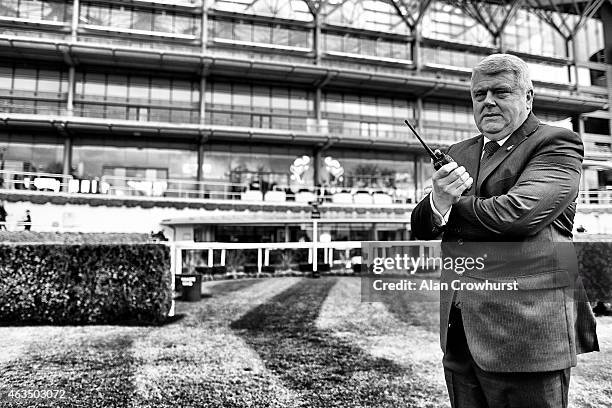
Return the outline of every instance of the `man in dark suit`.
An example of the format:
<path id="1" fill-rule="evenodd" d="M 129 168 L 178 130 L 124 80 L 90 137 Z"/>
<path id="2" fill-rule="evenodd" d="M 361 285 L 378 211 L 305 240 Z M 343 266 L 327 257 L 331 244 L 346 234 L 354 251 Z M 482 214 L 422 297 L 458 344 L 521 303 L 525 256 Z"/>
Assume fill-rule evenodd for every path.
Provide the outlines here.
<path id="1" fill-rule="evenodd" d="M 447 152 L 455 161 L 434 172 L 432 192 L 418 204 L 412 214 L 412 230 L 415 237 L 421 239 L 442 239 L 443 256 L 460 257 L 484 255 L 485 268 L 464 271 L 461 276 L 452 269 L 443 269 L 441 281 L 482 282 L 490 280 L 514 285 L 513 291 L 441 290 L 441 343 L 446 382 L 453 408 L 566 407 L 571 367 L 576 365 L 576 354 L 598 350 L 594 318 L 576 270 L 577 266 L 572 240 L 572 230 L 584 148 L 580 138 L 569 130 L 542 124 L 532 112 L 533 88 L 525 62 L 512 55 L 494 54 L 481 61 L 473 70 L 471 88 L 475 122 L 482 135 L 451 146 Z"/>

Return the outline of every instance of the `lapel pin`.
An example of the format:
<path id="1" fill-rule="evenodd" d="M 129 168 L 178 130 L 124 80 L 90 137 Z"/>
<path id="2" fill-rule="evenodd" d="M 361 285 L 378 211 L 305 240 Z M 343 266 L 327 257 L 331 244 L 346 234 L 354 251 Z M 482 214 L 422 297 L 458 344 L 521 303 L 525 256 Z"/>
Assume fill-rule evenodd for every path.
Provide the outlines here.
<path id="1" fill-rule="evenodd" d="M 515 145 L 509 145 L 511 146 L 507 147 L 506 151 L 510 151 L 514 146 Z"/>

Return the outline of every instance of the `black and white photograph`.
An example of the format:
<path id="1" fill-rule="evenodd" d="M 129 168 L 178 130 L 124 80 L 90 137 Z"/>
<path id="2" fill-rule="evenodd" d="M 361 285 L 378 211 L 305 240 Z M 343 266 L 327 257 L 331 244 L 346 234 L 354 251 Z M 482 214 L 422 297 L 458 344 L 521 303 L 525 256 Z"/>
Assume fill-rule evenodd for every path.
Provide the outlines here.
<path id="1" fill-rule="evenodd" d="M 0 0 L 0 408 L 612 408 L 612 0 Z"/>

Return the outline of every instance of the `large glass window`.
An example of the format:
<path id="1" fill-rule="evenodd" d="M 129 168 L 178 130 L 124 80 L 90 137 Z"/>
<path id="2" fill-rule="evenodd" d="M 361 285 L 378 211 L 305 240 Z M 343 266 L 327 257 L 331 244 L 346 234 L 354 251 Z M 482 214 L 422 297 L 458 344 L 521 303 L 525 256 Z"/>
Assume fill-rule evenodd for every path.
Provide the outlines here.
<path id="1" fill-rule="evenodd" d="M 471 68 L 478 64 L 478 62 L 484 58 L 487 54 L 481 54 L 473 53 L 462 50 L 461 51 L 429 46 L 425 46 L 422 48 L 423 62 L 426 64 L 432 65 L 434 64 L 447 67 Z"/>
<path id="2" fill-rule="evenodd" d="M 567 57 L 565 41 L 561 35 L 550 25 L 532 13 L 525 10 L 519 10 L 513 19 L 509 21 L 502 38 L 503 43 L 510 49 L 530 54 L 557 57 Z M 573 19 L 570 15 L 563 18 Z"/>
<path id="3" fill-rule="evenodd" d="M 171 78 L 129 75 L 93 73 L 77 73 L 75 100 L 76 113 L 82 116 L 86 116 L 144 121 L 177 122 L 197 123 L 199 119 L 199 82 Z"/>
<path id="4" fill-rule="evenodd" d="M 80 178 L 98 178 L 104 175 L 115 176 L 125 175 L 130 177 L 143 178 L 151 177 L 167 179 L 180 179 L 195 180 L 197 176 L 197 153 L 195 149 L 191 150 L 167 148 L 143 142 L 141 146 L 136 147 L 124 146 L 113 146 L 109 139 L 104 146 L 87 146 L 77 145 L 73 146 L 72 159 L 72 165 L 75 175 Z M 155 169 L 155 172 L 146 170 Z"/>
<path id="5" fill-rule="evenodd" d="M 18 135 L 20 136 L 0 137 L 0 149 L 2 153 L 3 170 L 7 171 L 24 172 L 40 172 L 58 174 L 62 174 L 63 139 L 55 136 L 31 135 Z M 12 176 L 5 176 L 4 182 L 10 181 L 6 178 Z"/>
<path id="6" fill-rule="evenodd" d="M 391 3 L 382 1 L 345 0 L 340 2 L 324 2 L 323 13 L 325 17 L 325 23 L 332 25 L 390 33 L 403 34 L 409 34 L 409 27 L 404 22 Z"/>
<path id="7" fill-rule="evenodd" d="M 588 19 L 578 32 L 575 40 L 576 42 L 576 56 L 579 61 L 595 61 L 594 56 L 604 48 L 604 38 L 602 21 L 597 19 Z"/>
<path id="8" fill-rule="evenodd" d="M 59 70 L 5 66 L 0 66 L 0 109 L 4 112 L 50 114 L 58 114 L 65 106 L 67 95 L 67 73 Z"/>
<path id="9" fill-rule="evenodd" d="M 272 24 L 253 22 L 247 20 L 235 21 L 222 20 L 217 18 L 210 21 L 213 25 L 213 38 L 227 40 L 246 42 L 257 44 L 268 44 L 278 46 L 286 46 L 302 48 L 312 48 L 312 36 L 309 28 L 301 27 L 292 27 L 279 24 Z"/>
<path id="10" fill-rule="evenodd" d="M 401 124 L 403 119 L 414 118 L 414 113 L 412 103 L 405 99 L 356 95 L 352 94 L 326 93 L 323 98 L 322 109 L 322 117 L 327 120 L 330 133 L 349 138 L 386 139 L 402 139 L 405 134 L 405 128 Z"/>
<path id="11" fill-rule="evenodd" d="M 354 193 L 361 189 L 371 192 L 380 192 L 389 194 L 404 201 L 408 200 L 413 201 L 415 197 L 415 161 L 411 155 L 394 153 L 349 151 L 330 149 L 326 154 L 337 160 L 344 171 L 342 180 L 335 179 L 328 171 L 323 161 L 319 173 L 324 185 L 331 187 L 334 192 L 340 189 Z"/>
<path id="12" fill-rule="evenodd" d="M 337 52 L 359 55 L 407 60 L 411 60 L 411 44 L 406 40 L 400 38 L 396 39 L 387 38 L 358 36 L 354 34 L 348 33 L 327 32 L 323 34 L 325 50 L 332 53 Z"/>
<path id="13" fill-rule="evenodd" d="M 195 36 L 199 35 L 199 25 L 198 20 L 195 15 L 184 14 L 173 11 L 113 5 L 101 5 L 93 3 L 81 3 L 81 19 L 84 24 L 100 26 L 105 26 L 128 29 L 159 32 L 173 34 L 181 34 Z"/>
<path id="14" fill-rule="evenodd" d="M 467 15 L 461 10 L 443 2 L 433 2 L 423 17 L 422 22 L 422 33 L 424 37 L 432 38 L 454 42 L 462 42 L 489 46 L 493 44 L 493 39 L 490 33 L 480 24 Z"/>
<path id="15" fill-rule="evenodd" d="M 478 134 L 473 118 L 471 106 L 463 105 L 457 105 L 451 104 L 428 101 L 424 103 L 423 116 L 423 124 L 428 140 L 449 141 L 451 142 L 463 140 L 474 136 Z"/>
<path id="16" fill-rule="evenodd" d="M 251 0 L 217 0 L 211 3 L 211 9 L 251 15 L 262 15 L 269 16 L 281 19 L 291 19 L 301 21 L 312 21 L 313 19 L 305 0 L 259 0 L 255 1 Z"/>
<path id="17" fill-rule="evenodd" d="M 207 123 L 236 126 L 301 130 L 306 130 L 309 122 L 309 118 L 314 118 L 314 96 L 310 91 L 289 88 L 257 86 L 242 84 L 220 83 L 209 83 L 206 91 L 207 117 Z"/>
<path id="18" fill-rule="evenodd" d="M 3 0 L 0 4 L 0 16 L 13 17 L 27 19 L 48 21 L 61 22 L 67 22 L 71 20 L 72 5 L 70 1 L 46 0 Z"/>
<path id="19" fill-rule="evenodd" d="M 309 156 L 307 149 L 302 150 L 291 148 L 252 146 L 244 146 L 230 145 L 221 150 L 207 150 L 204 155 L 203 168 L 204 180 L 216 180 L 244 185 L 256 185 L 268 190 L 276 186 L 283 188 L 289 187 L 296 192 L 303 188 L 313 187 L 314 180 L 313 158 Z M 295 160 L 306 155 L 310 159 L 310 164 L 302 169 L 299 180 L 292 176 L 291 167 Z"/>

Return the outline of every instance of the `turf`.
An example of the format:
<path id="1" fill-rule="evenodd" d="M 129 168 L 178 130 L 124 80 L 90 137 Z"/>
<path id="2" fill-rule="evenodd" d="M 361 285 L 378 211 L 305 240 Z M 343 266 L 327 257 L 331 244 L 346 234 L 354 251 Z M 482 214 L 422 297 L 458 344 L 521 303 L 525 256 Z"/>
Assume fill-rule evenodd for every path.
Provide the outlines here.
<path id="1" fill-rule="evenodd" d="M 160 327 L 96 326 L 72 327 L 32 326 L 0 327 L 0 373 L 1 407 L 329 407 L 449 407 L 442 372 L 437 330 L 437 304 L 435 298 L 392 297 L 381 303 L 360 303 L 360 279 L 347 277 L 314 279 L 292 277 L 205 283 L 203 292 L 209 295 L 195 303 L 177 302 L 177 312 L 182 318 Z M 573 370 L 570 391 L 571 407 L 612 407 L 612 394 L 609 388 L 612 379 L 612 317 L 600 317 L 597 323 L 602 352 L 579 356 L 579 366 Z M 4 394 L 10 389 L 59 389 L 65 392 L 65 399 L 7 399 Z"/>

